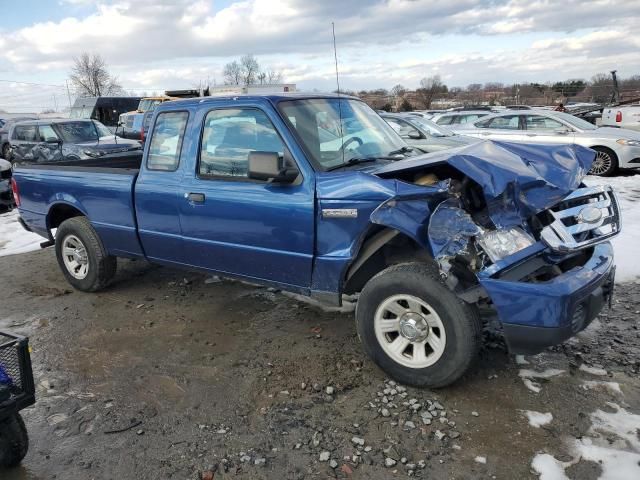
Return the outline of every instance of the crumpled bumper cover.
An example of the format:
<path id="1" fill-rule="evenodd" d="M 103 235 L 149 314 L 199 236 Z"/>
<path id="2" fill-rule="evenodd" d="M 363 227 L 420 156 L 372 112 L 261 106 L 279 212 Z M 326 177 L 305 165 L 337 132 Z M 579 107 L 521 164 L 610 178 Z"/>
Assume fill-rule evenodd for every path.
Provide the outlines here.
<path id="1" fill-rule="evenodd" d="M 615 269 L 612 245 L 608 241 L 595 246 L 591 257 L 583 266 L 574 268 L 546 282 L 538 283 L 521 282 L 491 278 L 479 278 L 480 282 L 491 299 L 503 326 L 505 338 L 512 354 L 533 354 L 538 353 L 547 347 L 561 343 L 585 328 L 595 318 L 612 295 Z"/>

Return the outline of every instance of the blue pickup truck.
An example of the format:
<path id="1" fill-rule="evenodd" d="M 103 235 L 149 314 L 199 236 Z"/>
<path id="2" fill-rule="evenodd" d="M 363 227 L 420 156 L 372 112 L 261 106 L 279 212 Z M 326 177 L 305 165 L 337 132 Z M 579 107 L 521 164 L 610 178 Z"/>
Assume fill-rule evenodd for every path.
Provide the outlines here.
<path id="1" fill-rule="evenodd" d="M 403 383 L 438 388 L 454 382 L 471 366 L 482 342 L 483 311 L 497 315 L 512 353 L 534 353 L 561 342 L 585 328 L 611 298 L 615 270 L 610 239 L 621 229 L 619 206 L 610 187 L 587 187 L 581 182 L 596 155 L 592 150 L 574 145 L 537 146 L 487 141 L 440 153 L 421 155 L 411 149 L 379 116 L 360 100 L 343 95 L 279 95 L 187 99 L 164 103 L 154 113 L 143 156 L 111 164 L 108 158 L 82 162 L 16 166 L 12 183 L 24 228 L 48 239 L 42 245 L 54 245 L 58 262 L 68 282 L 81 291 L 103 290 L 114 277 L 118 257 L 146 259 L 154 263 L 244 279 L 312 297 L 329 304 L 340 305 L 343 294 L 357 295 L 356 328 L 366 352 L 386 373 Z"/>

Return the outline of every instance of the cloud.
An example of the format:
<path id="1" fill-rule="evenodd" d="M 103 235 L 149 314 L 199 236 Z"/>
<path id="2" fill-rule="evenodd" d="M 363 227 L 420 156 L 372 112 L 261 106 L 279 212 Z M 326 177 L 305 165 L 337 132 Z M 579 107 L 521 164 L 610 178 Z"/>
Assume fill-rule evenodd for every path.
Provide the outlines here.
<path id="1" fill-rule="evenodd" d="M 281 69 L 287 79 L 308 87 L 333 88 L 331 21 L 335 22 L 343 83 L 348 88 L 389 87 L 398 82 L 415 87 L 421 78 L 437 72 L 451 85 L 491 81 L 542 81 L 572 77 L 586 77 L 615 68 L 630 75 L 640 72 L 640 45 L 637 34 L 640 12 L 637 2 L 626 0 L 565 0 L 557 3 L 546 0 L 332 0 L 241 0 L 219 5 L 217 0 L 59 0 L 60 8 L 70 11 L 68 18 L 0 31 L 0 72 L 27 80 L 54 73 L 62 84 L 75 56 L 85 52 L 101 53 L 126 88 L 190 87 L 209 76 L 219 75 L 225 62 L 244 53 L 258 54 L 261 63 Z"/>

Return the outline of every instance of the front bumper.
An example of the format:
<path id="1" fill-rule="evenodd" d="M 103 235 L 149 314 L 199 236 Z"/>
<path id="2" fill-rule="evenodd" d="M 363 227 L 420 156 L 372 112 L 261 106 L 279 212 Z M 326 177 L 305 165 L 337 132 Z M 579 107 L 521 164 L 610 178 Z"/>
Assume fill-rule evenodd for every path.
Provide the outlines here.
<path id="1" fill-rule="evenodd" d="M 625 169 L 640 168 L 640 147 L 634 146 L 621 145 L 617 152 L 619 164 L 619 168 Z"/>
<path id="2" fill-rule="evenodd" d="M 581 266 L 575 267 L 547 281 L 534 283 L 530 282 L 507 280 L 499 278 L 479 278 L 480 282 L 490 297 L 503 327 L 505 338 L 511 352 L 517 354 L 533 354 L 538 353 L 547 347 L 561 343 L 585 328 L 595 318 L 612 296 L 615 270 L 612 246 L 608 241 L 595 246 L 590 258 Z"/>

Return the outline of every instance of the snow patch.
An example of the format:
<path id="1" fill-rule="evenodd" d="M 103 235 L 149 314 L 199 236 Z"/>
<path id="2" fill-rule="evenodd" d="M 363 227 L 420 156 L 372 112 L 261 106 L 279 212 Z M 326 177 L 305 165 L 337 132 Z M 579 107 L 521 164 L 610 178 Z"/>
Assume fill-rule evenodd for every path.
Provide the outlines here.
<path id="1" fill-rule="evenodd" d="M 17 209 L 8 213 L 0 215 L 0 256 L 13 255 L 41 249 L 40 245 L 45 239 L 36 234 L 25 231 L 18 221 L 19 215 Z"/>
<path id="2" fill-rule="evenodd" d="M 474 460 L 476 462 L 482 464 L 486 464 L 487 462 L 487 458 L 483 456 L 476 456 Z"/>
<path id="3" fill-rule="evenodd" d="M 570 466 L 570 463 L 557 461 L 551 454 L 537 454 L 532 461 L 532 467 L 534 471 L 540 475 L 540 480 L 570 480 L 565 474 L 565 469 Z"/>
<path id="4" fill-rule="evenodd" d="M 523 378 L 523 382 L 526 387 L 530 390 L 535 393 L 539 393 L 541 391 L 541 387 L 539 383 L 534 382 L 530 379 L 528 378 Z"/>
<path id="5" fill-rule="evenodd" d="M 524 355 L 516 355 L 515 358 L 516 364 L 521 365 L 526 365 L 530 363 L 526 360 Z"/>
<path id="6" fill-rule="evenodd" d="M 623 393 L 618 382 L 593 381 L 586 381 L 582 383 L 582 388 L 586 390 L 608 390 L 613 393 L 623 395 Z"/>
<path id="7" fill-rule="evenodd" d="M 611 185 L 616 193 L 620 202 L 623 228 L 620 234 L 612 240 L 615 255 L 618 260 L 616 272 L 616 283 L 632 281 L 640 276 L 640 262 L 632 261 L 637 255 L 637 246 L 640 242 L 640 211 L 637 207 L 640 197 L 640 176 L 632 175 L 607 178 L 591 176 L 587 176 L 584 181 L 588 186 L 603 185 Z"/>
<path id="8" fill-rule="evenodd" d="M 543 413 L 535 411 L 523 410 L 521 412 L 527 417 L 530 425 L 536 428 L 540 428 L 542 426 L 549 424 L 553 420 L 553 416 L 550 412 L 548 413 Z"/>
<path id="9" fill-rule="evenodd" d="M 564 373 L 564 370 L 557 369 L 548 369 L 541 372 L 536 371 L 528 369 L 521 369 L 519 372 L 519 376 L 522 378 L 542 378 L 547 379 Z"/>
<path id="10" fill-rule="evenodd" d="M 592 461 L 598 464 L 602 470 L 599 480 L 623 480 L 640 478 L 640 415 L 631 413 L 616 404 L 608 402 L 607 405 L 616 411 L 608 412 L 597 410 L 590 416 L 592 424 L 586 435 L 580 439 L 573 439 L 569 446 L 574 459 L 570 462 L 561 462 L 548 454 L 537 454 L 532 461 L 532 469 L 539 474 L 541 480 L 567 480 L 565 469 L 582 460 Z"/>
<path id="11" fill-rule="evenodd" d="M 605 376 L 607 375 L 607 371 L 605 369 L 588 366 L 584 364 L 580 365 L 579 370 L 583 371 L 592 375 L 599 376 Z"/>
<path id="12" fill-rule="evenodd" d="M 522 369 L 519 371 L 519 375 L 523 380 L 524 385 L 530 390 L 535 393 L 539 393 L 541 390 L 541 386 L 539 383 L 532 380 L 538 378 L 547 379 L 564 373 L 564 370 L 554 369 L 549 369 L 539 372 L 529 369 Z"/>

